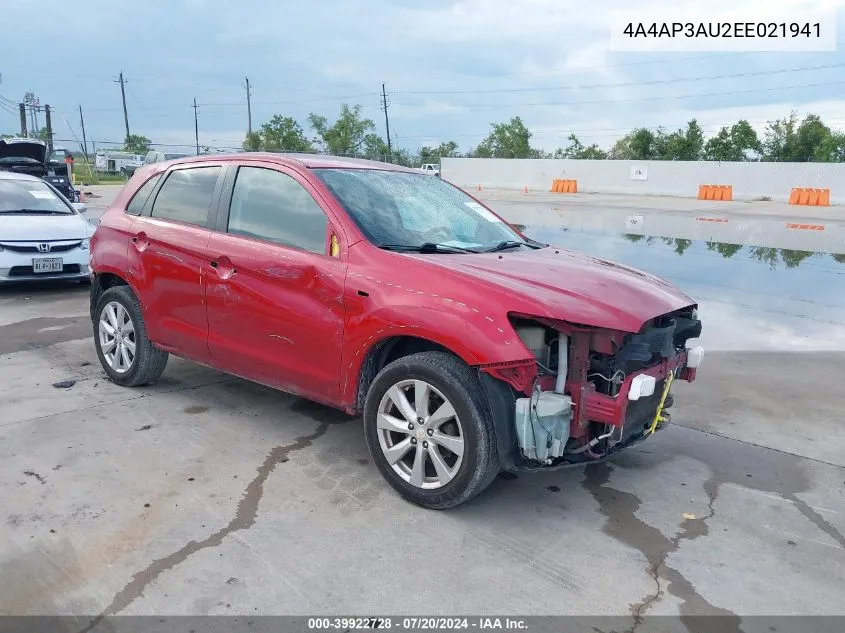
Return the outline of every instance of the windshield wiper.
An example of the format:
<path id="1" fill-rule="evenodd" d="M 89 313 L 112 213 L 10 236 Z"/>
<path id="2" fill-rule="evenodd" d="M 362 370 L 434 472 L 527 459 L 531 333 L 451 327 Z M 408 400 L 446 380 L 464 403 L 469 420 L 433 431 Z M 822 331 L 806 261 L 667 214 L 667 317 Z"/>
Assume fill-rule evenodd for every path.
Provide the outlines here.
<path id="1" fill-rule="evenodd" d="M 542 248 L 546 245 L 526 237 L 526 241 L 507 240 L 481 252 L 490 253 L 500 251 L 519 246 L 525 246 L 534 249 Z"/>
<path id="2" fill-rule="evenodd" d="M 382 244 L 378 247 L 385 250 L 399 252 L 439 253 L 479 253 L 476 250 L 449 245 L 436 243 L 427 242 L 420 245 L 392 244 Z"/>
<path id="3" fill-rule="evenodd" d="M 512 240 L 508 240 L 498 243 L 497 245 L 485 250 L 484 252 L 489 253 L 500 251 L 524 245 L 529 245 L 524 242 Z"/>
<path id="4" fill-rule="evenodd" d="M 61 211 L 54 210 L 36 209 L 30 209 L 22 208 L 24 209 L 5 210 L 1 210 L 0 214 L 29 214 L 64 215 L 65 213 Z"/>

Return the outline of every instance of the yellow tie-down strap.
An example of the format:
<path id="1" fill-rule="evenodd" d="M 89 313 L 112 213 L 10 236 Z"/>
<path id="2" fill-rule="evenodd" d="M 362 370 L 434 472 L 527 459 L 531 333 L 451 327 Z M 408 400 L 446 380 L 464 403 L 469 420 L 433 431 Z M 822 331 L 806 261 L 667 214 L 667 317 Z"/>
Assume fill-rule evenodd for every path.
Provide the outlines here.
<path id="1" fill-rule="evenodd" d="M 645 434 L 646 436 L 655 432 L 659 423 L 668 421 L 668 418 L 663 417 L 663 411 L 674 377 L 675 370 L 668 372 L 661 398 L 656 410 L 655 416 L 649 428 Z"/>

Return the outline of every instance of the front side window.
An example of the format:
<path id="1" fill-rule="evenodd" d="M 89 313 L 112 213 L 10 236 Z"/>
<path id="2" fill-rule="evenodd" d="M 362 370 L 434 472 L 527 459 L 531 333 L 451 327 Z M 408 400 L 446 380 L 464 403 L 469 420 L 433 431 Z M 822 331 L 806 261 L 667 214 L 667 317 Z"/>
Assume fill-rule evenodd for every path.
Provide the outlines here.
<path id="1" fill-rule="evenodd" d="M 334 195 L 370 241 L 378 246 L 397 245 L 416 247 L 431 243 L 465 249 L 483 250 L 508 241 L 524 243 L 524 239 L 497 217 L 462 191 L 440 180 L 418 173 L 364 169 L 344 169 L 329 168 L 313 170 Z"/>
<path id="2" fill-rule="evenodd" d="M 228 225 L 228 233 L 272 242 L 320 254 L 326 254 L 327 216 L 306 189 L 290 176 L 274 170 L 255 167 L 241 167 L 238 172 L 231 201 Z"/>
<path id="3" fill-rule="evenodd" d="M 161 174 L 156 174 L 142 185 L 137 191 L 128 204 L 126 209 L 127 213 L 134 215 L 140 215 L 150 195 L 161 177 Z"/>
<path id="4" fill-rule="evenodd" d="M 206 226 L 211 199 L 221 168 L 217 167 L 201 167 L 176 170 L 170 173 L 157 195 L 151 213 L 152 217 L 171 220 L 201 226 Z"/>

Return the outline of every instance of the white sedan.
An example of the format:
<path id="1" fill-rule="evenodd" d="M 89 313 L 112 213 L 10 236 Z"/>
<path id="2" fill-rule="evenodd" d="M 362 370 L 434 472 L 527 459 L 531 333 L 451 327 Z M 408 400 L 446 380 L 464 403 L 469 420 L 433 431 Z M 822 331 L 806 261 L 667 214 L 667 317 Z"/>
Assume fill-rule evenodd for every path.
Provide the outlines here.
<path id="1" fill-rule="evenodd" d="M 95 228 L 80 214 L 85 210 L 85 204 L 71 203 L 49 184 L 36 177 L 18 173 L 0 171 L 0 283 L 49 279 L 66 279 L 89 280 L 89 240 Z"/>

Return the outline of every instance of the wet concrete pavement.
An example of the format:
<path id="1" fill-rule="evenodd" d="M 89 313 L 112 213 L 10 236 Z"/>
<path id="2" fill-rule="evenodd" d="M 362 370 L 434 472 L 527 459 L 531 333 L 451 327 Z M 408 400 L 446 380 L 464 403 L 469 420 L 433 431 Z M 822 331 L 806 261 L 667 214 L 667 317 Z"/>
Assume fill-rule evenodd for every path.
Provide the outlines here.
<path id="1" fill-rule="evenodd" d="M 607 465 L 499 479 L 474 502 L 447 512 L 425 511 L 403 502 L 385 485 L 368 456 L 359 420 L 173 357 L 159 384 L 129 391 L 105 381 L 90 340 L 86 288 L 61 285 L 0 288 L 0 514 L 0 613 L 131 614 L 611 614 L 635 617 L 656 614 L 723 614 L 729 630 L 743 627 L 742 616 L 761 614 L 845 614 L 845 440 L 840 429 L 845 395 L 837 386 L 845 372 L 845 264 L 829 254 L 796 253 L 808 245 L 762 246 L 738 237 L 709 243 L 698 234 L 663 237 L 655 221 L 644 231 L 612 230 L 618 212 L 605 213 L 605 225 L 587 233 L 564 218 L 554 219 L 517 201 L 501 212 L 534 237 L 635 265 L 675 282 L 700 301 L 707 353 L 696 383 L 678 386 L 671 427 Z M 53 383 L 76 380 L 70 388 L 54 388 Z"/>

